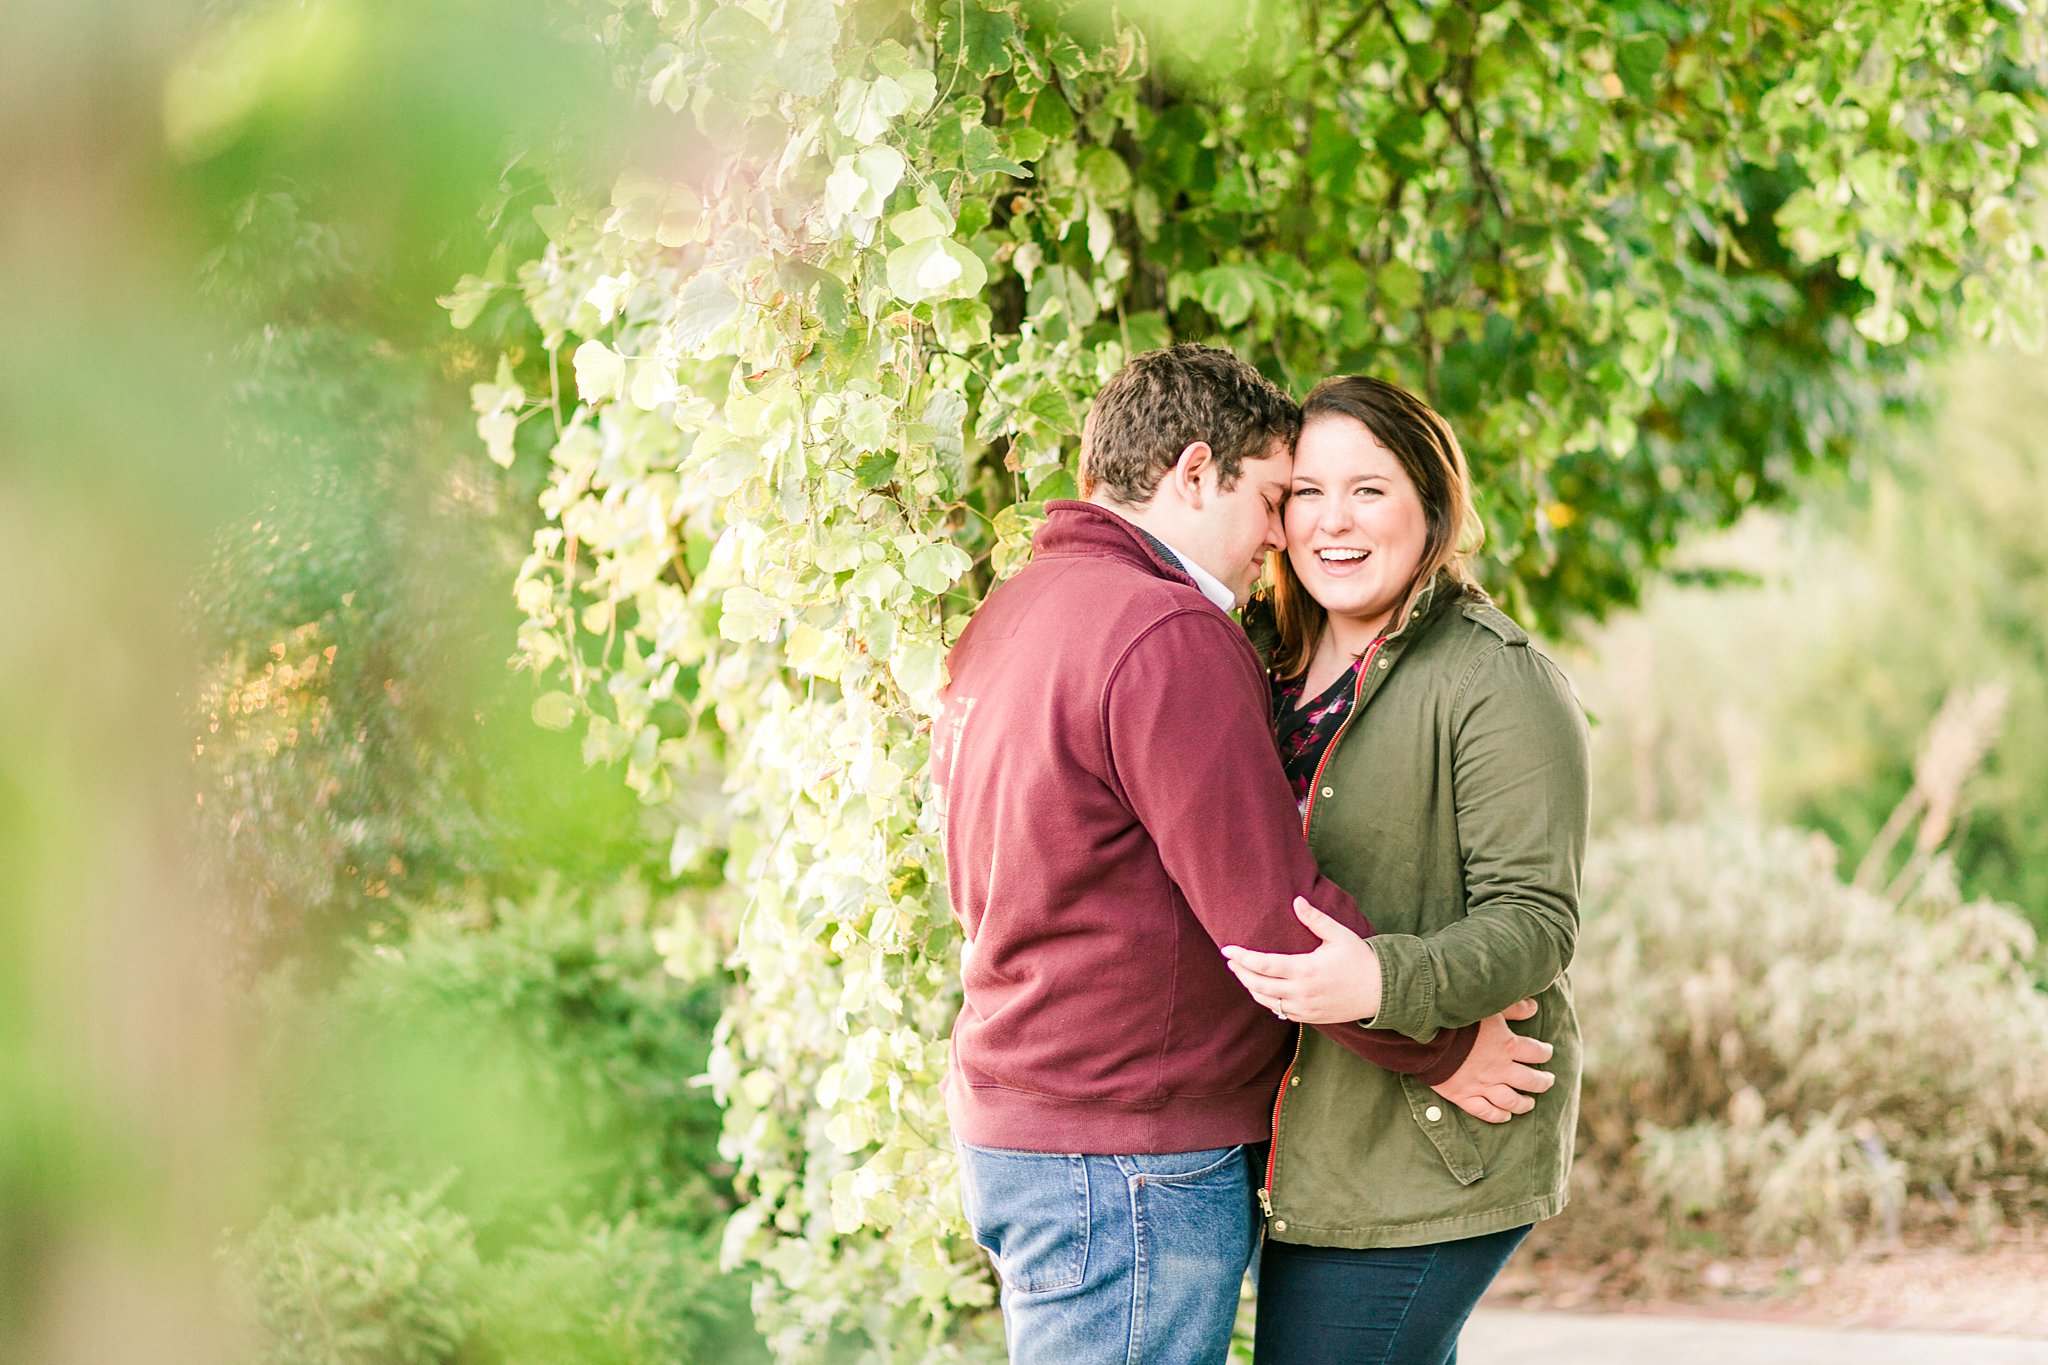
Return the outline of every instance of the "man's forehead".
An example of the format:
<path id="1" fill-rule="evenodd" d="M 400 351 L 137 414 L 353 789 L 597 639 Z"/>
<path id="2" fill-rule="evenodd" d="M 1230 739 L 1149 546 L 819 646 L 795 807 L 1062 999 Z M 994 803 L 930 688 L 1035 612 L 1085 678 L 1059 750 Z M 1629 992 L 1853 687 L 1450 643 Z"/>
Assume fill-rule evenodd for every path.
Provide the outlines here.
<path id="1" fill-rule="evenodd" d="M 1245 461 L 1243 469 L 1256 480 L 1273 483 L 1284 486 L 1291 481 L 1293 464 L 1293 450 L 1290 443 L 1277 439 L 1260 458 Z"/>

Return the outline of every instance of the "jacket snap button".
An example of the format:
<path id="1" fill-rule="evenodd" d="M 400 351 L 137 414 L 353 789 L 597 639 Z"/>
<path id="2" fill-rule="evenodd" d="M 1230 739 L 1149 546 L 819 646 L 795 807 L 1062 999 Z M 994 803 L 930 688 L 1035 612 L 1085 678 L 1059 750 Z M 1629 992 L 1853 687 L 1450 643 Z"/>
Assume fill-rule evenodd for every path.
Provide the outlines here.
<path id="1" fill-rule="evenodd" d="M 1298 1086 L 1300 1083 L 1300 1076 L 1293 1076 L 1289 1082 L 1290 1086 Z"/>
<path id="2" fill-rule="evenodd" d="M 1321 790 L 1321 796 L 1325 798 L 1329 798 L 1333 797 L 1333 788 L 1325 786 Z"/>
<path id="3" fill-rule="evenodd" d="M 1390 660 L 1382 658 L 1378 663 L 1378 667 L 1384 670 L 1390 666 Z"/>
<path id="4" fill-rule="evenodd" d="M 1277 1232 L 1284 1232 L 1287 1227 L 1287 1223 L 1283 1220 L 1276 1220 L 1274 1223 L 1274 1230 Z"/>
<path id="5" fill-rule="evenodd" d="M 1431 1122 L 1438 1122 L 1442 1117 L 1442 1110 L 1437 1106 L 1432 1105 L 1425 1109 L 1425 1118 Z"/>

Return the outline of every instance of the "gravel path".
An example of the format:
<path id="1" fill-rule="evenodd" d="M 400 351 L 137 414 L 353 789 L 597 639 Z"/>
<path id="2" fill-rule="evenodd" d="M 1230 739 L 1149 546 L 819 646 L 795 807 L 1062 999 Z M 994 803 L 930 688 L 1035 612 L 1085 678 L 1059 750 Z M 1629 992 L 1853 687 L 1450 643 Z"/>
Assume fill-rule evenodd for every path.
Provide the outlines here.
<path id="1" fill-rule="evenodd" d="M 1949 1365 L 2048 1365 L 2048 1339 L 1756 1322 L 1724 1318 L 1579 1313 L 1483 1308 L 1474 1315 L 1462 1337 L 1458 1365 Z"/>

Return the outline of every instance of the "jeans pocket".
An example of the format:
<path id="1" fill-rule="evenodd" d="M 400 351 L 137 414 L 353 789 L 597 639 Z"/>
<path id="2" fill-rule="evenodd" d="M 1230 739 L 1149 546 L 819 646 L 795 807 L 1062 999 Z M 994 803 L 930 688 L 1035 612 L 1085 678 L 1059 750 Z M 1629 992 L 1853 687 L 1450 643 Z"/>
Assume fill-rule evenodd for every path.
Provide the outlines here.
<path id="1" fill-rule="evenodd" d="M 1170 1332 L 1168 1317 L 1194 1322 L 1209 1321 L 1219 1341 L 1227 1342 L 1241 1284 L 1256 1241 L 1258 1216 L 1246 1148 L 1235 1146 L 1208 1151 L 1116 1158 L 1126 1171 L 1139 1258 L 1150 1277 L 1152 1306 L 1158 1313 L 1147 1334 Z M 1170 1352 L 1145 1355 L 1147 1360 L 1197 1358 Z"/>
<path id="2" fill-rule="evenodd" d="M 1091 1214 L 1085 1156 L 989 1149 L 959 1142 L 963 1203 L 976 1242 L 991 1254 L 1006 1293 L 1031 1294 L 1076 1288 L 1083 1282 L 1087 1266 Z"/>
<path id="3" fill-rule="evenodd" d="M 1242 1155 L 1246 1149 L 1241 1145 L 1181 1153 L 1140 1155 L 1118 1158 L 1119 1162 L 1126 1165 L 1128 1174 L 1136 1176 L 1146 1185 L 1166 1184 L 1187 1185 L 1230 1180 L 1244 1183 Z"/>

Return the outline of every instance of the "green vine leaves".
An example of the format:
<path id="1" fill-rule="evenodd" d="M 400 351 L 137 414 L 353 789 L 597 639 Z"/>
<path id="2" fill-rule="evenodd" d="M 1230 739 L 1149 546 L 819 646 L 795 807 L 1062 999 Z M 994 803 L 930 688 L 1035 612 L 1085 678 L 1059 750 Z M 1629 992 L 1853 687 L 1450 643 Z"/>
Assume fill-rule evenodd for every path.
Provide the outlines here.
<path id="1" fill-rule="evenodd" d="M 1074 495 L 1077 439 L 1089 397 L 1130 353 L 1184 339 L 1229 343 L 1299 392 L 1327 373 L 1368 370 L 1427 391 L 1461 434 L 1483 490 L 1489 586 L 1537 625 L 1622 603 L 1683 530 L 1783 492 L 1800 466 L 1846 456 L 1894 401 L 1910 362 L 1962 335 L 2042 341 L 2042 242 L 2035 193 L 2048 45 L 2038 6 L 1969 3 L 1597 4 L 1560 0 L 1211 3 L 1186 25 L 1161 5 L 989 0 L 564 0 L 645 100 L 653 125 L 627 167 L 592 187 L 587 156 L 532 148 L 507 190 L 499 251 L 448 296 L 453 321 L 504 353 L 472 391 L 482 452 L 533 498 L 541 521 L 517 582 L 520 662 L 554 683 L 535 719 L 585 729 L 585 753 L 677 819 L 674 870 L 718 870 L 736 983 L 710 1066 L 743 1203 L 728 1227 L 727 1258 L 763 1268 L 757 1316 L 785 1359 L 854 1331 L 877 1359 L 942 1357 L 986 1326 L 992 1291 L 978 1251 L 962 1238 L 940 1085 L 958 975 L 925 736 L 948 646 L 976 602 L 1022 560 L 1045 500 Z"/>

